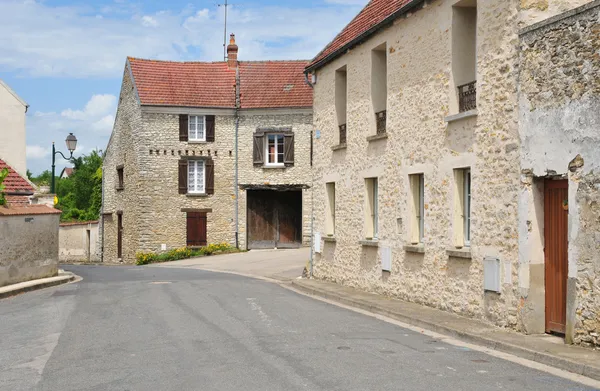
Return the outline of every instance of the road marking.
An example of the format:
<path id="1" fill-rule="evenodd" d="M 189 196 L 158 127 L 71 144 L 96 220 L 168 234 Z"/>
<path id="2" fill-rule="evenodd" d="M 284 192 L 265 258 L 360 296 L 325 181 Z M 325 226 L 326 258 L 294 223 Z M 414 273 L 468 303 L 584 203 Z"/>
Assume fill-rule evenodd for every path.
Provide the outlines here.
<path id="1" fill-rule="evenodd" d="M 247 298 L 252 310 L 258 313 L 259 316 L 263 322 L 264 323 L 269 327 L 271 326 L 271 318 L 263 311 L 261 306 L 257 303 L 255 298 Z"/>

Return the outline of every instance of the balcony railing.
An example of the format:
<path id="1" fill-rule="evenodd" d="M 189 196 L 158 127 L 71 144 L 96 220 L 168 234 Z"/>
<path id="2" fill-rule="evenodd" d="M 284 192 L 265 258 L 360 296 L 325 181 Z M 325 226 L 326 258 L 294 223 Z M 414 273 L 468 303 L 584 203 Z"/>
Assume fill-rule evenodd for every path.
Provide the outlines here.
<path id="1" fill-rule="evenodd" d="M 341 124 L 343 125 L 339 125 L 339 144 L 342 145 L 346 144 L 347 142 L 347 125 L 345 124 Z"/>
<path id="2" fill-rule="evenodd" d="M 476 81 L 475 81 L 462 85 L 458 87 L 459 97 L 459 111 L 462 112 L 473 110 L 477 108 L 476 99 Z"/>
<path id="3" fill-rule="evenodd" d="M 377 134 L 378 135 L 385 134 L 386 132 L 386 127 L 387 111 L 385 110 L 377 113 L 376 114 Z"/>

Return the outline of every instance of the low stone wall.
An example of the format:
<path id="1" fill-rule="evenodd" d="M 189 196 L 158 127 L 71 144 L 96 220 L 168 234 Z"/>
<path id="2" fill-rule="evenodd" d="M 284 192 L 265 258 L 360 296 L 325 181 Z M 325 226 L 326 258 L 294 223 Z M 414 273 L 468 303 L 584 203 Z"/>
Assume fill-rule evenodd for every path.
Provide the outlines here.
<path id="1" fill-rule="evenodd" d="M 98 221 L 88 222 L 66 223 L 60 224 L 59 237 L 59 258 L 60 262 L 100 262 L 100 254 L 98 246 L 99 240 L 99 226 Z"/>
<path id="2" fill-rule="evenodd" d="M 37 205 L 26 207 L 0 207 L 0 287 L 30 280 L 54 276 L 58 274 L 59 223 L 60 212 L 44 205 Z"/>

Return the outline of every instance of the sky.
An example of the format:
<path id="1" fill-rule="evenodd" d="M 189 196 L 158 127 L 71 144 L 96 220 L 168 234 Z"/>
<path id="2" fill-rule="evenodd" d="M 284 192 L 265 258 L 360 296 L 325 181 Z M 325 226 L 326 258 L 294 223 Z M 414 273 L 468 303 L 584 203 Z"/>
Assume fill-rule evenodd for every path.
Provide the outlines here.
<path id="1" fill-rule="evenodd" d="M 220 0 L 0 0 L 0 77 L 30 106 L 26 118 L 28 167 L 35 175 L 51 167 L 51 142 L 56 141 L 57 150 L 67 153 L 64 141 L 68 133 L 74 133 L 79 141 L 75 155 L 87 154 L 96 149 L 104 150 L 112 131 L 126 56 L 177 61 L 223 61 L 223 46 L 224 8 Z M 368 0 L 229 0 L 228 15 L 228 33 L 235 33 L 241 60 L 311 59 L 365 6 Z M 57 160 L 57 174 L 69 162 Z"/>

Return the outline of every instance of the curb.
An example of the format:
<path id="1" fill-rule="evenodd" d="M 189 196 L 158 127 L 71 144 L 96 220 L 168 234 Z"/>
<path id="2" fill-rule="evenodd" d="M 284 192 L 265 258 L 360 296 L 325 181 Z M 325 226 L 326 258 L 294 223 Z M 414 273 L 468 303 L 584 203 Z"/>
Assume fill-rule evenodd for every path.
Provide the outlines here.
<path id="1" fill-rule="evenodd" d="M 528 349 L 515 345 L 495 340 L 466 331 L 414 318 L 395 312 L 388 311 L 371 304 L 356 300 L 324 290 L 317 289 L 303 285 L 296 280 L 292 280 L 291 284 L 294 288 L 307 294 L 320 297 L 376 314 L 385 316 L 413 326 L 419 327 L 491 349 L 510 354 L 535 362 L 553 367 L 590 378 L 596 380 L 600 380 L 600 368 L 594 367 L 552 355 Z"/>
<path id="2" fill-rule="evenodd" d="M 5 286 L 0 288 L 0 299 L 2 299 L 14 296 L 31 291 L 38 290 L 63 284 L 74 281 L 77 277 L 71 273 L 66 273 L 59 276 L 24 282 L 12 285 Z M 7 289 L 12 287 L 12 289 Z"/>

